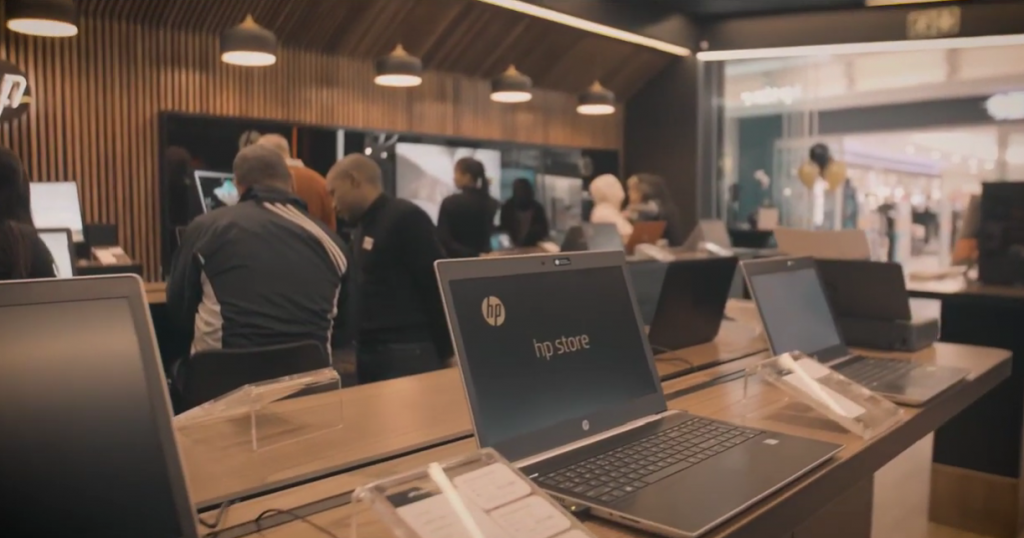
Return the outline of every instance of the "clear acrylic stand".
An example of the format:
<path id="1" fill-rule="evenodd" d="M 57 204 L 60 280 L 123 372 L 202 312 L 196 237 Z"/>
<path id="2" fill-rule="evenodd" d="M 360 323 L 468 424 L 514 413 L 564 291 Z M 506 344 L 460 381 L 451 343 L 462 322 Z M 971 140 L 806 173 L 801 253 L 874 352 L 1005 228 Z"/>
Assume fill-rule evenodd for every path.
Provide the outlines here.
<path id="1" fill-rule="evenodd" d="M 901 421 L 903 412 L 899 407 L 868 389 L 854 382 L 813 358 L 798 352 L 792 352 L 777 356 L 757 364 L 747 369 L 744 389 L 745 397 L 753 376 L 759 376 L 782 390 L 792 398 L 809 406 L 849 431 L 866 439 L 883 432 Z"/>
<path id="2" fill-rule="evenodd" d="M 412 472 L 366 485 L 356 490 L 353 499 L 378 517 L 353 517 L 351 538 L 375 538 L 386 535 L 393 535 L 399 538 L 594 538 L 591 533 L 495 451 L 483 449 L 465 457 L 446 462 L 432 464 Z"/>
<path id="3" fill-rule="evenodd" d="M 263 450 L 339 428 L 343 425 L 342 399 L 337 391 L 341 391 L 341 378 L 333 367 L 280 378 L 244 386 L 175 417 L 174 427 L 181 436 L 199 438 L 229 431 L 250 437 L 253 451 Z"/>

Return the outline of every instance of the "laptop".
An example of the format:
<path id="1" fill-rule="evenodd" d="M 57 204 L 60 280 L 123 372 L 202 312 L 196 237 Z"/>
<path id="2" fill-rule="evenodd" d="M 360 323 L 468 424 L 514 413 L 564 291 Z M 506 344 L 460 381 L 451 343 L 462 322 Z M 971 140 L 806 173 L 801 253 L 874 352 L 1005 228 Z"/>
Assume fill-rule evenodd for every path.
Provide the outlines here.
<path id="1" fill-rule="evenodd" d="M 818 259 L 816 264 L 830 303 L 836 314 L 840 317 L 863 319 L 911 321 L 912 317 L 910 301 L 902 266 L 897 263 L 860 260 L 826 260 Z"/>
<path id="2" fill-rule="evenodd" d="M 4 415 L 9 419 L 18 418 L 17 427 L 7 427 L 0 439 L 4 491 L 18 493 L 7 498 L 4 526 L 11 529 L 31 529 L 34 536 L 141 536 L 176 538 L 198 538 L 196 519 L 179 456 L 162 367 L 141 279 L 131 275 L 7 282 L 0 284 L 0 340 L 3 344 L 3 359 L 0 363 L 0 408 L 22 412 Z"/>
<path id="3" fill-rule="evenodd" d="M 672 537 L 698 537 L 833 457 L 843 447 L 839 445 L 732 425 L 668 409 L 629 280 L 624 252 L 594 252 L 499 258 L 437 261 L 436 268 L 479 447 L 494 447 L 565 506 L 590 508 L 591 514 L 632 527 Z"/>
<path id="4" fill-rule="evenodd" d="M 720 329 L 738 261 L 735 257 L 700 256 L 682 259 L 669 263 L 664 277 L 655 312 L 648 331 L 648 339 L 654 353 L 665 353 L 709 342 L 715 339 Z"/>
<path id="5" fill-rule="evenodd" d="M 47 247 L 54 262 L 55 273 L 57 278 L 70 278 L 76 276 L 76 260 L 72 229 L 64 229 L 41 229 L 37 230 L 38 235 Z"/>
<path id="6" fill-rule="evenodd" d="M 775 228 L 774 233 L 776 242 L 779 250 L 789 256 L 800 257 L 813 257 L 819 259 L 871 260 L 871 252 L 866 232 L 862 230 L 807 230 L 791 228 Z"/>
<path id="7" fill-rule="evenodd" d="M 852 353 L 844 343 L 813 259 L 809 258 L 781 258 L 743 262 L 742 266 L 749 288 L 759 310 L 772 352 L 776 355 L 793 351 L 799 351 L 824 363 L 846 377 L 897 403 L 916 406 L 922 405 L 966 377 L 969 372 L 964 369 L 934 366 L 901 359 L 863 357 Z"/>
<path id="8" fill-rule="evenodd" d="M 561 248 L 561 252 L 574 252 L 608 250 L 624 250 L 624 246 L 616 225 L 608 223 L 589 223 L 571 227 L 567 233 Z"/>
<path id="9" fill-rule="evenodd" d="M 704 219 L 699 221 L 683 245 L 679 250 L 686 252 L 697 252 L 703 249 L 716 254 L 725 255 L 736 255 L 745 257 L 758 256 L 771 256 L 776 254 L 776 249 L 763 249 L 734 247 L 732 240 L 725 222 L 720 220 Z"/>
<path id="10" fill-rule="evenodd" d="M 666 221 L 648 221 L 644 222 L 637 222 L 633 224 L 633 231 L 625 247 L 627 253 L 632 254 L 638 245 L 647 244 L 654 244 L 663 239 L 665 231 L 667 225 Z"/>

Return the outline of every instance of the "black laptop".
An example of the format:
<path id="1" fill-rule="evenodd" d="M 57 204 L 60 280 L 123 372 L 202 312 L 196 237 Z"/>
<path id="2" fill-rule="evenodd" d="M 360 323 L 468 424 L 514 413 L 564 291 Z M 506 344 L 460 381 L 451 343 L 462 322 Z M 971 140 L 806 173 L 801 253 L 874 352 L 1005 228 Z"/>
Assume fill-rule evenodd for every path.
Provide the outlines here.
<path id="1" fill-rule="evenodd" d="M 757 305 L 773 355 L 799 351 L 826 364 L 844 376 L 895 402 L 908 405 L 922 405 L 966 377 L 970 372 L 961 368 L 943 367 L 902 359 L 865 357 L 853 354 L 847 347 L 834 318 L 832 309 L 821 282 L 814 258 L 779 258 L 766 260 L 745 261 L 742 265 L 751 293 Z"/>
<path id="2" fill-rule="evenodd" d="M 582 253 L 438 261 L 436 267 L 479 446 L 495 448 L 566 506 L 588 507 L 593 515 L 666 536 L 700 536 L 834 456 L 842 446 L 724 423 L 668 409 L 629 280 L 623 251 Z"/>
<path id="3" fill-rule="evenodd" d="M 733 279 L 739 260 L 734 257 L 692 256 L 668 263 L 653 318 L 649 325 L 648 338 L 655 353 L 665 353 L 709 342 L 715 339 L 720 328 Z"/>
<path id="4" fill-rule="evenodd" d="M 831 260 L 817 259 L 816 264 L 831 305 L 840 318 L 845 317 L 861 319 L 910 321 L 912 317 L 908 292 L 902 267 L 899 263 L 862 260 Z"/>

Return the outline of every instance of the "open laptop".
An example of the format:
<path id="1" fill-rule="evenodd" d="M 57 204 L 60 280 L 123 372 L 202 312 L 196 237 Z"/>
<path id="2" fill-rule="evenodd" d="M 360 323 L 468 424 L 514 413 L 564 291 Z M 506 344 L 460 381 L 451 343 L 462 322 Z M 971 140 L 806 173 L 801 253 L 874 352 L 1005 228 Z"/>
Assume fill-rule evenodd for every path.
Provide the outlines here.
<path id="1" fill-rule="evenodd" d="M 58 278 L 70 278 L 76 275 L 75 263 L 76 257 L 72 230 L 65 228 L 63 229 L 42 229 L 36 230 L 39 236 L 49 250 L 54 262 L 55 273 Z"/>
<path id="2" fill-rule="evenodd" d="M 669 411 L 633 295 L 622 251 L 438 261 L 436 268 L 479 446 L 495 448 L 567 507 L 589 507 L 593 514 L 619 523 L 672 537 L 695 537 L 706 532 L 830 458 L 842 448 L 838 445 L 735 426 L 676 411 Z"/>
<path id="3" fill-rule="evenodd" d="M 648 339 L 655 353 L 669 352 L 709 342 L 715 339 L 720 328 L 733 279 L 739 260 L 734 257 L 693 256 L 669 263 L 665 273 L 655 312 L 648 331 Z"/>
<path id="4" fill-rule="evenodd" d="M 835 312 L 840 318 L 844 317 L 862 319 L 911 321 L 912 317 L 910 301 L 902 266 L 897 263 L 860 260 L 828 260 L 818 259 L 816 264 L 830 303 Z"/>
<path id="5" fill-rule="evenodd" d="M 725 222 L 720 220 L 701 219 L 690 234 L 680 250 L 687 252 L 696 252 L 703 249 L 701 247 L 704 243 L 704 249 L 714 253 L 719 253 L 744 257 L 765 256 L 775 255 L 777 251 L 773 249 L 761 249 L 734 247 L 732 240 Z"/>
<path id="6" fill-rule="evenodd" d="M 562 244 L 561 251 L 566 252 L 598 251 L 603 250 L 624 250 L 624 246 L 616 225 L 607 223 L 588 223 L 570 228 Z"/>
<path id="7" fill-rule="evenodd" d="M 969 372 L 960 368 L 941 367 L 900 359 L 863 357 L 854 354 L 847 348 L 835 321 L 832 310 L 817 271 L 815 261 L 810 258 L 781 258 L 767 260 L 745 261 L 742 265 L 748 284 L 761 316 L 773 355 L 798 350 L 826 364 L 848 378 L 895 402 L 910 405 L 921 405 L 965 378 Z"/>
<path id="8" fill-rule="evenodd" d="M 0 471 L 7 496 L 4 526 L 10 529 L 31 529 L 34 536 L 117 536 L 198 538 L 196 521 L 178 451 L 162 367 L 141 279 L 130 276 L 54 279 L 0 283 L 0 340 L 3 344 L 3 359 L 0 363 L 0 408 L 4 408 L 4 433 L 0 438 Z"/>
<path id="9" fill-rule="evenodd" d="M 866 232 L 858 229 L 842 230 L 807 230 L 791 228 L 776 228 L 773 233 L 779 250 L 787 255 L 797 257 L 812 257 L 820 259 L 866 260 L 871 260 L 870 247 Z"/>

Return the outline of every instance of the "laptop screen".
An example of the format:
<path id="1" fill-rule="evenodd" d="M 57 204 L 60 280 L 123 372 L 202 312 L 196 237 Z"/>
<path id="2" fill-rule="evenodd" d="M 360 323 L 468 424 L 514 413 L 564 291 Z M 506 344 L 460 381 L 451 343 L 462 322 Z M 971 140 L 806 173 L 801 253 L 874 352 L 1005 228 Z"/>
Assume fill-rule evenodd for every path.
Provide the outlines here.
<path id="1" fill-rule="evenodd" d="M 810 267 L 797 270 L 759 274 L 750 277 L 751 291 L 756 300 L 774 354 L 798 351 L 810 355 L 816 355 L 821 351 L 843 345 L 831 313 L 822 285 L 814 268 Z"/>
<path id="2" fill-rule="evenodd" d="M 147 387 L 140 342 L 129 303 L 126 299 L 101 299 L 0 307 L 0 341 L 4 342 L 4 359 L 0 365 L 0 425 L 5 433 L 0 440 L 4 484 L 0 488 L 13 502 L 11 528 L 32 528 L 38 536 L 103 535 L 166 537 L 195 536 L 195 531 L 181 526 L 164 442 L 159 435 L 157 414 L 167 411 L 154 408 Z M 53 507 L 59 507 L 61 517 L 54 517 Z"/>
<path id="3" fill-rule="evenodd" d="M 621 265 L 450 281 L 451 304 L 461 332 L 467 382 L 475 399 L 473 410 L 479 444 L 485 447 L 571 421 L 579 428 L 580 420 L 605 410 L 622 407 L 642 397 L 659 394 L 659 387 L 651 368 Z M 518 455 L 504 454 L 513 460 Z"/>

